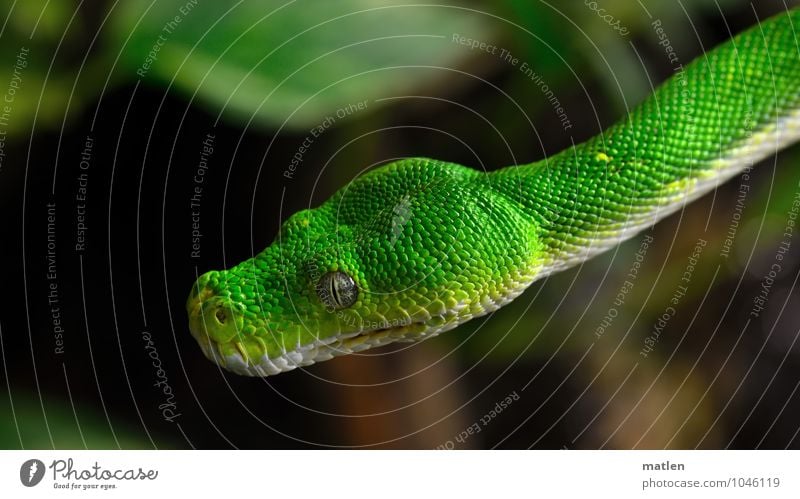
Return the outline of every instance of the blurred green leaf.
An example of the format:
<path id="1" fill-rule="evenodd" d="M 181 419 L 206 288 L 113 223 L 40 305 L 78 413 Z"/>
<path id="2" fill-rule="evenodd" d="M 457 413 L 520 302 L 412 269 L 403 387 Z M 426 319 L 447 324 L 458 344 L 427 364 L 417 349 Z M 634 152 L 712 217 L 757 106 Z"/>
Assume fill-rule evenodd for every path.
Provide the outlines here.
<path id="1" fill-rule="evenodd" d="M 287 126 L 299 128 L 316 125 L 340 108 L 365 100 L 371 109 L 374 99 L 409 92 L 445 79 L 453 74 L 447 70 L 471 55 L 469 48 L 452 42 L 453 32 L 481 40 L 491 39 L 484 18 L 472 12 L 446 6 L 405 6 L 402 0 L 352 0 L 332 2 L 296 1 L 234 2 L 230 0 L 198 3 L 190 0 L 149 2 L 142 0 L 127 2 L 114 12 L 113 33 L 120 45 L 131 35 L 122 51 L 122 63 L 145 80 L 155 79 L 162 83 L 170 82 L 186 95 L 197 95 L 206 106 L 243 121 L 250 119 L 273 126 L 289 120 Z M 424 68 L 404 68 L 399 66 L 428 66 Z"/>
<path id="2" fill-rule="evenodd" d="M 53 2 L 46 0 L 27 0 L 23 2 L 14 2 L 11 8 L 11 14 L 8 19 L 8 27 L 18 36 L 35 37 L 40 42 L 57 42 L 62 35 L 74 8 L 71 2 Z"/>
<path id="3" fill-rule="evenodd" d="M 134 434 L 129 427 L 121 424 L 115 425 L 112 432 L 107 421 L 92 409 L 85 407 L 76 407 L 74 413 L 64 401 L 54 402 L 45 401 L 43 407 L 34 393 L 18 394 L 13 398 L 13 409 L 7 397 L 0 397 L 0 417 L 5 423 L 0 430 L 0 449 L 32 449 L 112 449 L 116 448 L 131 449 L 152 448 L 151 442 Z"/>
<path id="4" fill-rule="evenodd" d="M 87 94 L 94 96 L 99 88 L 94 85 L 75 85 L 75 79 L 82 68 L 75 64 L 75 60 L 83 56 L 85 28 L 81 15 L 73 16 L 76 6 L 69 2 L 49 2 L 45 0 L 33 0 L 11 4 L 7 13 L 8 20 L 2 32 L 2 43 L 0 47 L 0 97 L 7 106 L 4 130 L 11 138 L 23 137 L 30 131 L 34 120 L 37 127 L 60 125 L 68 109 L 77 109 Z M 88 64 L 94 68 L 94 60 Z"/>

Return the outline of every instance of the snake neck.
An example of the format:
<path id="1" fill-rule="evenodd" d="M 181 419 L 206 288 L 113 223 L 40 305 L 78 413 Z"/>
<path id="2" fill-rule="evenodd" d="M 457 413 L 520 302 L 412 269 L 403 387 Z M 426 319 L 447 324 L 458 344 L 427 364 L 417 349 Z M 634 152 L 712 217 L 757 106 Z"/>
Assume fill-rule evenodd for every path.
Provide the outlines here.
<path id="1" fill-rule="evenodd" d="M 761 23 L 678 70 L 647 99 L 616 124 L 590 140 L 535 163 L 505 168 L 487 175 L 488 184 L 513 203 L 538 226 L 546 263 L 540 275 L 564 269 L 581 262 L 631 237 L 764 158 L 800 139 L 800 55 L 794 29 L 800 24 L 800 10 L 794 10 Z"/>

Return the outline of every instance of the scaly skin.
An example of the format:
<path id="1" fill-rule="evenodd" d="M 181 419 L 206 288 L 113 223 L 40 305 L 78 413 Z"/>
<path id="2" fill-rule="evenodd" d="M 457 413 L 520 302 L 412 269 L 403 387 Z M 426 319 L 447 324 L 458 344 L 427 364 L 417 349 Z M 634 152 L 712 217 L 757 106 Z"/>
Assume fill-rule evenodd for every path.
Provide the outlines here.
<path id="1" fill-rule="evenodd" d="M 516 297 L 534 280 L 577 264 L 625 240 L 800 136 L 800 54 L 794 28 L 800 25 L 800 11 L 795 10 L 760 24 L 705 55 L 671 78 L 625 119 L 593 139 L 536 163 L 484 173 L 455 164 L 419 158 L 393 162 L 358 178 L 316 209 L 300 211 L 286 221 L 275 241 L 260 254 L 228 270 L 207 272 L 197 280 L 187 304 L 190 328 L 208 358 L 239 374 L 266 376 L 393 341 L 415 341 L 432 336 L 494 310 Z M 358 290 L 348 296 L 350 278 Z"/>

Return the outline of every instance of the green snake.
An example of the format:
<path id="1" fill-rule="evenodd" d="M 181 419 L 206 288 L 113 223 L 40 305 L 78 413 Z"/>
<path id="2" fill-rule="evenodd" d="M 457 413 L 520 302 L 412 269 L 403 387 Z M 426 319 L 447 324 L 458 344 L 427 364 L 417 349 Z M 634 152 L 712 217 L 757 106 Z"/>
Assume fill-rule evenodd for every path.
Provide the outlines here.
<path id="1" fill-rule="evenodd" d="M 207 272 L 198 278 L 187 302 L 190 330 L 207 357 L 227 369 L 243 375 L 266 376 L 393 342 L 424 340 L 495 310 L 513 300 L 535 280 L 576 265 L 624 241 L 800 137 L 800 52 L 795 30 L 800 23 L 800 10 L 792 10 L 758 24 L 680 69 L 625 118 L 592 139 L 535 163 L 482 172 L 452 163 L 422 158 L 404 159 L 379 167 L 352 181 L 317 208 L 299 211 L 284 222 L 274 242 L 259 254 L 227 270 Z"/>

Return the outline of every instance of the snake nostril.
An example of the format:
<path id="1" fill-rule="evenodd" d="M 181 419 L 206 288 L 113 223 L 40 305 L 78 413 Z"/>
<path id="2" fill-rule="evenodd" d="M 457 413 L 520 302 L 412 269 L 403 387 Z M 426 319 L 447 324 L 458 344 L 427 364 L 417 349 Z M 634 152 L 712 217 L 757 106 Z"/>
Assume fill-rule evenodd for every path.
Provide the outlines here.
<path id="1" fill-rule="evenodd" d="M 217 320 L 220 324 L 224 325 L 227 319 L 227 316 L 224 309 L 220 307 L 221 308 L 217 308 L 215 312 L 215 316 Z"/>

